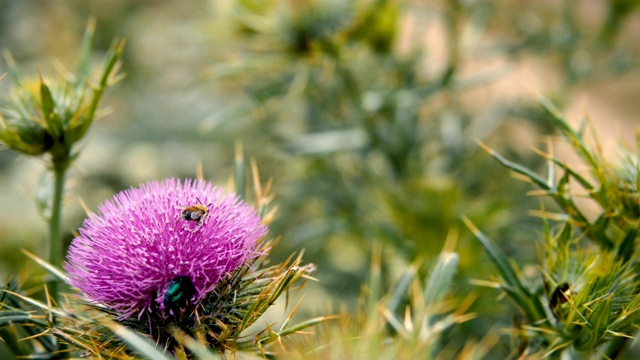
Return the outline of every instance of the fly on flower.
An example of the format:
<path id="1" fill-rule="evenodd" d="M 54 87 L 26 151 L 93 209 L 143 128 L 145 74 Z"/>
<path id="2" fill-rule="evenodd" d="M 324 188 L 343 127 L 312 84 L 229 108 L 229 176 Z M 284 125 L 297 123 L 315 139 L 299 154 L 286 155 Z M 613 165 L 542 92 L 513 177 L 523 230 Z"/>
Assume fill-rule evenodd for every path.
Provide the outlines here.
<path id="1" fill-rule="evenodd" d="M 209 206 L 213 205 L 210 203 L 205 206 L 196 196 L 198 203 L 194 205 L 188 206 L 177 206 L 176 208 L 181 210 L 181 213 L 178 219 L 189 221 L 197 221 L 196 228 L 202 225 L 209 215 Z"/>

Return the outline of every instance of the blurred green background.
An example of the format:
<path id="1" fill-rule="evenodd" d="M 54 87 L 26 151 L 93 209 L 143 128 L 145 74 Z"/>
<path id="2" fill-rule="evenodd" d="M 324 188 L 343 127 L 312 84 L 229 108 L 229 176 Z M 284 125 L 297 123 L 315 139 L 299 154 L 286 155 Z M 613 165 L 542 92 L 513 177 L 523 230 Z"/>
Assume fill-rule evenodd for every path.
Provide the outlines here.
<path id="1" fill-rule="evenodd" d="M 478 148 L 474 139 L 481 139 L 510 158 L 535 168 L 541 161 L 531 148 L 543 148 L 542 136 L 553 134 L 548 116 L 535 101 L 539 93 L 551 99 L 573 120 L 588 113 L 607 151 L 613 153 L 619 141 L 631 142 L 640 111 L 639 1 L 467 1 L 297 0 L 149 1 L 94 0 L 62 1 L 0 0 L 0 48 L 11 53 L 24 73 L 35 74 L 37 64 L 46 74 L 61 66 L 72 69 L 88 18 L 96 17 L 96 61 L 116 37 L 126 38 L 122 72 L 127 76 L 106 94 L 104 116 L 94 125 L 69 178 L 63 218 L 68 242 L 84 217 L 79 198 L 92 209 L 118 191 L 154 179 L 195 176 L 197 164 L 202 163 L 206 179 L 225 186 L 233 172 L 235 143 L 242 143 L 246 157 L 256 159 L 263 180 L 271 178 L 279 212 L 269 234 L 283 237 L 273 256 L 280 259 L 304 248 L 306 261 L 316 263 L 319 282 L 308 285 L 302 314 L 327 313 L 332 305 L 354 306 L 367 276 L 372 242 L 383 242 L 385 277 L 390 285 L 401 270 L 417 259 L 433 260 L 451 231 L 460 233 L 456 249 L 462 258 L 453 299 L 462 299 L 472 293 L 479 297 L 471 310 L 482 316 L 458 328 L 459 338 L 478 337 L 497 324 L 512 322 L 505 301 L 497 304 L 496 293 L 470 284 L 471 279 L 490 279 L 493 270 L 480 247 L 462 227 L 458 216 L 466 214 L 524 267 L 535 260 L 540 222 L 526 213 L 539 207 L 539 200 L 526 196 L 529 186 L 518 181 Z M 46 255 L 46 229 L 36 210 L 35 198 L 42 195 L 44 163 L 6 150 L 0 152 L 0 280 L 20 271 L 28 261 L 18 252 L 22 247 L 42 256 Z M 0 92 L 8 92 L 10 80 L 0 80 Z M 8 70 L 5 61 L 0 61 L 0 75 Z"/>

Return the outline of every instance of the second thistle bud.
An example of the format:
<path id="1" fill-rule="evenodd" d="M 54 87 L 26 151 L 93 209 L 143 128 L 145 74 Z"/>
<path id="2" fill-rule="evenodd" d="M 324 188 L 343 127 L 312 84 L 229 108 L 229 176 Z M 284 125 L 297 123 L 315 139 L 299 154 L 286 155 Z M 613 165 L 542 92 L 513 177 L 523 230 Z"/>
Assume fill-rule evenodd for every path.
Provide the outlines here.
<path id="1" fill-rule="evenodd" d="M 22 80 L 10 55 L 6 57 L 14 79 L 14 84 L 9 94 L 4 98 L 0 107 L 0 141 L 9 148 L 27 155 L 37 156 L 50 153 L 52 165 L 57 168 L 66 168 L 74 157 L 72 151 L 73 145 L 84 137 L 94 118 L 99 102 L 115 71 L 124 43 L 117 43 L 108 51 L 99 79 L 93 79 L 89 74 L 90 51 L 93 35 L 93 26 L 89 25 L 85 37 L 77 74 L 64 73 L 54 78 L 45 80 L 41 74 L 35 79 Z"/>
<path id="2" fill-rule="evenodd" d="M 0 140 L 4 145 L 13 150 L 29 155 L 38 156 L 48 151 L 53 144 L 53 139 L 46 129 L 44 124 L 32 104 L 37 101 L 34 95 L 25 88 L 14 88 L 8 98 L 10 105 L 4 108 L 0 109 Z"/>
<path id="3" fill-rule="evenodd" d="M 0 111 L 0 140 L 9 148 L 20 152 L 26 155 L 38 156 L 50 152 L 55 159 L 67 157 L 72 143 L 64 139 L 67 129 L 65 115 L 69 115 L 71 109 L 66 109 L 61 106 L 56 105 L 52 92 L 41 76 L 38 81 L 30 80 L 23 82 L 16 82 L 7 97 Z M 55 84 L 63 94 L 68 86 L 65 80 L 61 80 Z"/>

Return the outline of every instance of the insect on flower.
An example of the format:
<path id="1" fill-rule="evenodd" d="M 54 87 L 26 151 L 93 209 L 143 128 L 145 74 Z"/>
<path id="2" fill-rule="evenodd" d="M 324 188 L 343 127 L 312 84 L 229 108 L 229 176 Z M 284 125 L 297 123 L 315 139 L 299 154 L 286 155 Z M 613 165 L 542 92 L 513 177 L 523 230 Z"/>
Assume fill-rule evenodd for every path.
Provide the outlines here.
<path id="1" fill-rule="evenodd" d="M 190 276 L 178 276 L 170 281 L 167 287 L 163 302 L 166 309 L 174 315 L 178 315 L 181 311 L 183 309 L 188 306 L 191 299 L 195 294 L 196 290 Z"/>
<path id="2" fill-rule="evenodd" d="M 176 208 L 181 210 L 181 215 L 177 218 L 180 219 L 190 221 L 197 221 L 197 227 L 203 224 L 206 219 L 209 216 L 209 212 L 208 208 L 213 204 L 211 203 L 205 206 L 198 198 L 195 199 L 199 202 L 197 204 L 189 206 L 177 206 Z"/>
<path id="3" fill-rule="evenodd" d="M 256 210 L 233 194 L 202 180 L 188 179 L 184 180 L 167 179 L 151 182 L 120 192 L 101 206 L 98 213 L 87 218 L 70 246 L 65 267 L 69 284 L 81 291 L 87 298 L 108 308 L 118 314 L 118 319 L 138 319 L 147 314 L 153 319 L 164 319 L 171 315 L 171 307 L 194 308 L 215 290 L 221 280 L 260 255 L 259 244 L 268 231 Z M 201 214 L 198 209 L 176 208 L 177 205 L 196 203 L 195 194 L 207 205 Z M 147 209 L 144 216 L 140 216 L 141 209 Z M 207 225 L 215 219 L 215 226 Z M 180 280 L 180 275 L 190 278 Z M 183 221 L 183 213 L 188 214 Z M 202 226 L 195 225 L 202 221 Z"/>

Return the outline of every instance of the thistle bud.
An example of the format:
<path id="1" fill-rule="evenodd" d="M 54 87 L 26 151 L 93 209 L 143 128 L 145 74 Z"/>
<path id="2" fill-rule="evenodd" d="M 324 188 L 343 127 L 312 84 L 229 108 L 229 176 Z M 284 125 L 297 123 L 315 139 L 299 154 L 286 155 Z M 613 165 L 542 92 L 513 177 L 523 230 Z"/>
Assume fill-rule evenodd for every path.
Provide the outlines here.
<path id="1" fill-rule="evenodd" d="M 49 153 L 52 165 L 57 168 L 66 168 L 74 157 L 73 146 L 84 137 L 93 120 L 102 95 L 112 79 L 116 69 L 116 65 L 121 54 L 124 42 L 116 43 L 108 52 L 101 72 L 96 72 L 100 77 L 94 80 L 89 73 L 89 58 L 93 35 L 93 26 L 89 26 L 81 52 L 80 65 L 76 74 L 62 73 L 55 77 L 45 79 L 38 70 L 38 78 L 23 80 L 10 55 L 6 53 L 6 59 L 14 79 L 13 87 L 0 104 L 0 141 L 9 148 L 27 155 L 37 156 Z"/>
<path id="2" fill-rule="evenodd" d="M 8 107 L 0 110 L 0 140 L 4 145 L 13 150 L 29 155 L 38 156 L 48 151 L 52 145 L 53 140 L 44 128 L 42 123 L 38 118 L 33 116 L 26 111 L 27 109 L 18 107 L 12 108 Z M 19 94 L 13 94 L 10 96 L 20 100 L 14 104 L 25 104 Z"/>

